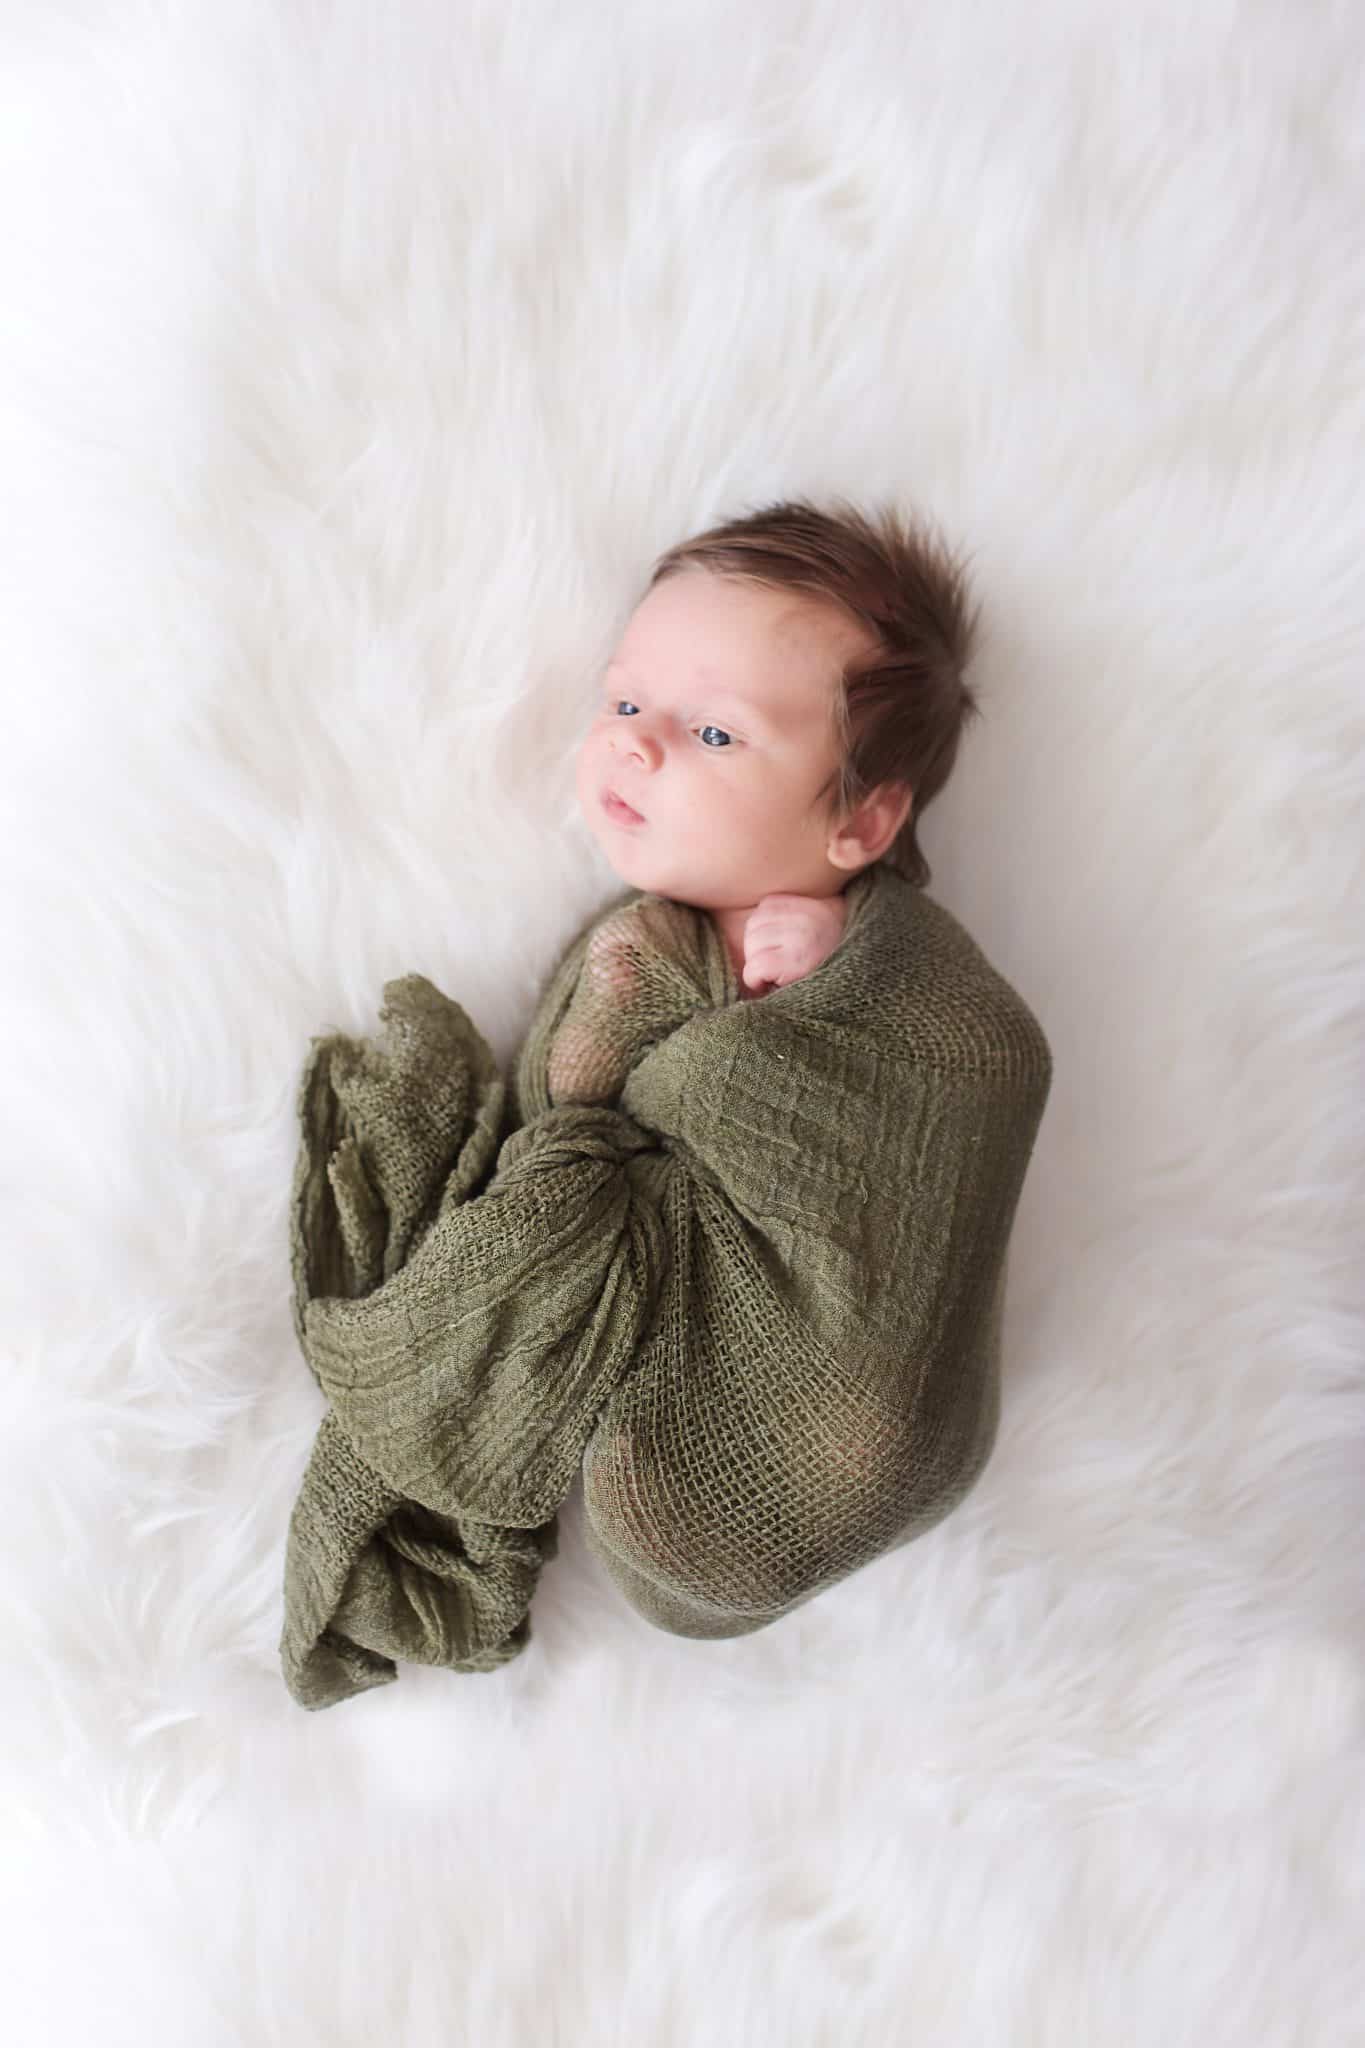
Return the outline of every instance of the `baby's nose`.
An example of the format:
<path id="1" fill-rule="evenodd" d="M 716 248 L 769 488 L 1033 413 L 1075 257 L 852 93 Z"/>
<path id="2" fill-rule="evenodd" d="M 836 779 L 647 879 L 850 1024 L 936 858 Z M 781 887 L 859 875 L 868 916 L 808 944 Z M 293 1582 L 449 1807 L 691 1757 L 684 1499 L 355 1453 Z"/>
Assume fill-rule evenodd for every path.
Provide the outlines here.
<path id="1" fill-rule="evenodd" d="M 636 756 L 644 766 L 651 769 L 656 766 L 660 757 L 659 744 L 650 733 L 638 730 L 624 730 L 609 735 L 609 744 L 615 752 L 627 757 Z"/>

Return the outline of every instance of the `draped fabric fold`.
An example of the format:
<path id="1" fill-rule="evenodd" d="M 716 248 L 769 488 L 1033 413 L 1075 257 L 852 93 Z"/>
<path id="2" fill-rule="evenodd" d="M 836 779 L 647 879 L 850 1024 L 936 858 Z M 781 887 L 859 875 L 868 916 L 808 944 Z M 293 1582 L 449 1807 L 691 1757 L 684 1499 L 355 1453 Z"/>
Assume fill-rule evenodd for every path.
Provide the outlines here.
<path id="1" fill-rule="evenodd" d="M 887 868 L 870 868 L 851 883 L 842 945 L 805 981 L 745 1003 L 715 921 L 688 906 L 635 891 L 584 927 L 559 960 L 505 1081 L 468 1013 L 419 974 L 386 983 L 376 1039 L 315 1038 L 297 1092 L 301 1140 L 291 1199 L 292 1313 L 301 1350 L 328 1403 L 289 1525 L 281 1654 L 287 1685 L 301 1705 L 320 1708 L 392 1679 L 402 1660 L 488 1672 L 525 1647 L 536 1580 L 557 1547 L 556 1513 L 581 1468 L 590 1545 L 632 1605 L 662 1628 L 707 1637 L 758 1628 L 941 1517 L 972 1483 L 990 1451 L 998 1402 L 999 1319 L 1009 1230 L 1051 1077 L 1039 1024 L 948 913 Z"/>

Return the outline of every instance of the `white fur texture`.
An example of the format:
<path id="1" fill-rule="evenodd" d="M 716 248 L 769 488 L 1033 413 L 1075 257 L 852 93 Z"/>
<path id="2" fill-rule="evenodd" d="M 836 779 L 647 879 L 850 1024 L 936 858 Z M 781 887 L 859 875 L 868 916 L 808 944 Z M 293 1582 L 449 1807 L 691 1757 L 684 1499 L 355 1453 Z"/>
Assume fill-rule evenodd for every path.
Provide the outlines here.
<path id="1" fill-rule="evenodd" d="M 589 2042 L 962 2048 L 1333 2048 L 1365 2040 L 1365 1629 L 1362 950 L 1362 29 L 1355 11 L 1314 0 L 1127 2 L 456 0 L 47 0 L 4 10 L 0 68 L 6 1207 L 0 1438 L 6 1508 L 2 2001 L 9 2039 L 46 2048 L 536 2048 Z M 275 1664 L 284 1527 L 321 1405 L 291 1338 L 285 1236 L 295 1082 L 310 1033 L 373 1027 L 383 979 L 416 968 L 461 997 L 505 1058 L 566 935 L 616 887 L 575 812 L 571 763 L 598 657 L 659 549 L 704 522 L 789 492 L 911 501 L 971 547 L 986 614 L 979 721 L 925 832 L 936 893 L 1038 1009 L 1057 1074 L 1013 1240 L 1003 1434 L 981 1487 L 942 1529 L 757 1637 L 713 1645 L 666 1638 L 626 1610 L 585 1552 L 575 1491 L 522 1658 L 491 1677 L 422 1674 L 316 1717 L 292 1705 Z"/>

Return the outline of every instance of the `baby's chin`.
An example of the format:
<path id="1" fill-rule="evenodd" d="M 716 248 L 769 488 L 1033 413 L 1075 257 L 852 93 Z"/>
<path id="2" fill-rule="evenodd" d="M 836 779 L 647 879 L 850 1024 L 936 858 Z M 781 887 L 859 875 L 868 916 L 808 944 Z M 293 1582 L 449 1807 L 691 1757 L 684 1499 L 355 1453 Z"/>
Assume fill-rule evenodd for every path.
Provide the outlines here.
<path id="1" fill-rule="evenodd" d="M 615 829 L 589 816 L 588 823 L 594 839 L 611 869 L 626 886 L 705 910 L 733 907 L 736 901 L 736 878 L 744 863 L 738 853 L 728 860 L 722 848 L 710 847 L 709 873 L 684 850 L 673 849 L 666 833 L 648 823 L 634 830 Z M 716 879 L 716 865 L 726 868 L 726 879 Z M 756 902 L 765 891 L 760 887 L 748 901 Z M 768 886 L 775 890 L 781 885 L 775 879 Z"/>
<path id="2" fill-rule="evenodd" d="M 591 835 L 609 866 L 619 875 L 640 887 L 651 886 L 638 878 L 645 872 L 657 866 L 657 857 L 642 846 L 643 830 L 633 834 L 616 830 L 591 815 L 587 821 Z"/>
<path id="3" fill-rule="evenodd" d="M 657 846 L 649 846 L 647 827 L 637 833 L 598 833 L 594 835 L 609 866 L 625 885 L 645 892 L 684 902 L 695 900 L 691 892 L 693 883 L 698 883 L 698 894 L 704 896 L 706 889 L 685 862 L 667 860 Z"/>

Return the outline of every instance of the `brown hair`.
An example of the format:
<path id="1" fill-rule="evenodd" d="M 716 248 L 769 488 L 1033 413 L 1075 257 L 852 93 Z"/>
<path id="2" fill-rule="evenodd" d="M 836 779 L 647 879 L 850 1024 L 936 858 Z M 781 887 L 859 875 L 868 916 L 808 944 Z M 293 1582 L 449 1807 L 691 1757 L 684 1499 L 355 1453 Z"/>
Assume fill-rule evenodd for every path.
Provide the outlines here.
<path id="1" fill-rule="evenodd" d="M 817 804 L 834 791 L 829 815 L 843 820 L 883 784 L 909 785 L 913 792 L 911 810 L 881 857 L 919 888 L 927 887 L 932 873 L 917 840 L 917 820 L 951 775 L 964 725 L 981 710 L 976 696 L 963 679 L 978 623 L 963 564 L 929 526 L 887 503 L 867 514 L 840 497 L 823 508 L 804 498 L 777 502 L 688 538 L 665 551 L 653 568 L 648 589 L 670 575 L 695 568 L 813 596 L 839 605 L 872 634 L 877 652 L 845 661 L 834 693 L 833 716 L 840 763 L 817 795 Z"/>

